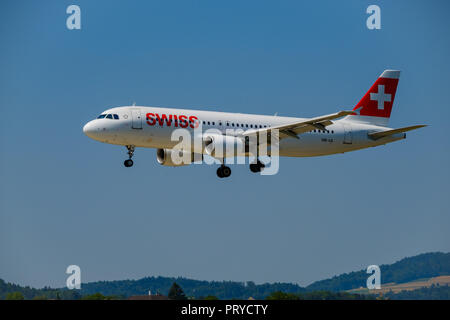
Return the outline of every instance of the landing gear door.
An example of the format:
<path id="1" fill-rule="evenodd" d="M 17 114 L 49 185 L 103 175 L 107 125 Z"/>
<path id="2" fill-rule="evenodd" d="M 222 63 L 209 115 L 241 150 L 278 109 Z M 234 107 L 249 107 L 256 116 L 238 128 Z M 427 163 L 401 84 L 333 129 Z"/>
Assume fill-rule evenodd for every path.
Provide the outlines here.
<path id="1" fill-rule="evenodd" d="M 344 132 L 344 137 L 343 144 L 352 144 L 353 137 L 352 136 L 352 130 L 350 125 L 348 124 L 343 124 Z"/>
<path id="2" fill-rule="evenodd" d="M 137 108 L 135 109 L 131 109 L 132 119 L 132 128 L 135 129 L 142 129 L 142 116 L 140 111 L 141 110 Z"/>

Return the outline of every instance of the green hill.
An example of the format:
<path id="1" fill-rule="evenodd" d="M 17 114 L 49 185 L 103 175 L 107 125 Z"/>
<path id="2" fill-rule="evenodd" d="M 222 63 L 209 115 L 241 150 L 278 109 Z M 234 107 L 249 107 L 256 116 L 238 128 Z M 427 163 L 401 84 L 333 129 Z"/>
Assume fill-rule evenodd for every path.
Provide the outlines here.
<path id="1" fill-rule="evenodd" d="M 411 257 L 405 258 L 393 264 L 380 266 L 382 283 L 403 283 L 419 279 L 428 278 L 444 275 L 450 275 L 450 253 L 445 253 L 438 252 L 434 253 L 426 253 Z M 354 272 L 346 273 L 329 279 L 317 281 L 305 288 L 310 291 L 320 290 L 335 291 L 341 291 L 353 289 L 366 286 L 366 281 L 369 275 L 366 273 L 366 269 Z"/>
<path id="2" fill-rule="evenodd" d="M 134 295 L 145 295 L 149 292 L 167 295 L 172 282 L 177 282 L 182 288 L 188 297 L 200 298 L 210 296 L 214 296 L 220 299 L 247 299 L 251 297 L 258 299 L 263 299 L 276 292 L 280 292 L 282 296 L 312 299 L 319 296 L 326 299 L 341 298 L 357 298 L 359 297 L 345 294 L 335 295 L 334 293 L 365 286 L 368 275 L 364 269 L 354 272 L 343 274 L 329 279 L 318 281 L 305 288 L 293 283 L 267 283 L 257 285 L 253 282 L 213 281 L 202 281 L 183 278 L 163 277 L 148 277 L 137 280 L 101 281 L 82 284 L 82 290 L 53 289 L 49 288 L 37 289 L 10 284 L 0 279 L 0 299 L 5 299 L 7 295 L 16 292 L 21 292 L 25 299 L 40 298 L 45 297 L 55 299 L 78 299 L 82 296 L 100 293 L 106 296 L 114 296 L 120 298 L 124 298 Z M 450 275 L 450 253 L 437 253 L 423 254 L 403 259 L 393 264 L 380 266 L 382 283 L 403 283 L 419 279 L 435 277 L 443 275 Z M 450 288 L 445 287 L 414 290 L 407 293 L 390 294 L 388 298 L 393 299 L 404 297 L 414 297 L 426 299 L 427 295 L 431 298 L 442 297 L 448 297 Z"/>

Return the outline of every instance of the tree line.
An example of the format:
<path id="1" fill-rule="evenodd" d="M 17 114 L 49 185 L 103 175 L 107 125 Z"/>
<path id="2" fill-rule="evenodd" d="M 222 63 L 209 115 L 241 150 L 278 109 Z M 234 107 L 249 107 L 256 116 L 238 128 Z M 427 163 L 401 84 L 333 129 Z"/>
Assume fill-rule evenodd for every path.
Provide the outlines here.
<path id="1" fill-rule="evenodd" d="M 431 285 L 433 286 L 426 288 L 420 288 L 415 290 L 403 291 L 397 293 L 389 292 L 383 295 L 365 294 L 356 294 L 347 292 L 319 291 L 314 291 L 299 293 L 291 293 L 280 291 L 274 291 L 264 298 L 270 300 L 369 300 L 380 299 L 403 300 L 450 300 L 450 286 Z M 127 299 L 123 296 L 111 295 L 104 295 L 100 293 L 96 293 L 83 296 L 79 295 L 68 295 L 63 293 L 65 292 L 43 289 L 32 289 L 36 295 L 31 298 L 34 300 L 62 299 L 69 300 L 118 300 Z M 219 298 L 213 295 L 209 295 L 204 297 L 188 297 L 180 286 L 175 281 L 169 289 L 168 299 L 173 300 L 185 300 L 189 299 L 206 300 L 218 300 Z M 5 294 L 6 300 L 25 300 L 25 295 L 20 291 L 13 291 Z M 0 295 L 5 293 L 0 291 Z M 31 293 L 25 290 L 27 294 Z M 28 295 L 29 300 L 31 295 Z"/>

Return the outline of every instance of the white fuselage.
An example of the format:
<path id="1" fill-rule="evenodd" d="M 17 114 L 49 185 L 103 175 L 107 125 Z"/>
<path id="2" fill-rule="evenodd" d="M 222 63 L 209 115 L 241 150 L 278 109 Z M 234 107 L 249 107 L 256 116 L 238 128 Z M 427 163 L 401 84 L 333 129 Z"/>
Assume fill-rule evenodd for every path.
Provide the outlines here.
<path id="1" fill-rule="evenodd" d="M 110 118 L 102 118 L 93 120 L 86 124 L 83 130 L 89 137 L 105 143 L 128 146 L 163 149 L 171 149 L 180 141 L 172 141 L 171 136 L 173 131 L 183 126 L 194 133 L 194 122 L 198 122 L 203 133 L 209 130 L 219 131 L 224 134 L 231 130 L 240 129 L 244 131 L 287 124 L 304 120 L 300 118 L 260 115 L 168 108 L 133 106 L 115 107 L 105 111 L 101 115 L 111 114 L 116 115 L 118 119 Z M 396 134 L 376 140 L 369 138 L 368 133 L 384 131 L 388 128 L 367 123 L 350 120 L 346 118 L 334 121 L 323 130 L 316 129 L 299 135 L 297 139 L 293 137 L 287 137 L 280 140 L 279 149 L 279 156 L 296 157 L 306 157 L 327 155 L 346 152 L 381 145 L 402 139 L 407 136 L 403 133 Z M 190 123 L 189 119 L 194 119 Z"/>

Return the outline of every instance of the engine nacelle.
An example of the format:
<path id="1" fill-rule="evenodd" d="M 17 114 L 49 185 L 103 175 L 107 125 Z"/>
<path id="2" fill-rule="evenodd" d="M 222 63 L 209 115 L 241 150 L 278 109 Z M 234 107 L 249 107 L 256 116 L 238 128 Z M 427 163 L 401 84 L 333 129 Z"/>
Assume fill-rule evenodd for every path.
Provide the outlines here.
<path id="1" fill-rule="evenodd" d="M 212 134 L 204 137 L 205 151 L 210 156 L 219 158 L 239 156 L 245 156 L 248 148 L 246 148 L 244 140 L 238 137 L 230 136 L 216 134 Z"/>
<path id="2" fill-rule="evenodd" d="M 182 166 L 191 164 L 194 160 L 194 153 L 190 152 L 186 153 L 186 151 L 169 149 L 157 149 L 156 155 L 158 163 L 165 166 Z M 174 156 L 173 158 L 174 153 L 179 153 Z"/>

